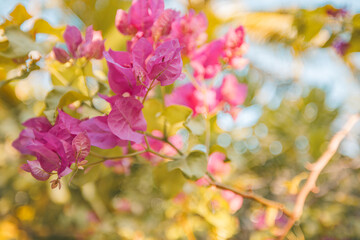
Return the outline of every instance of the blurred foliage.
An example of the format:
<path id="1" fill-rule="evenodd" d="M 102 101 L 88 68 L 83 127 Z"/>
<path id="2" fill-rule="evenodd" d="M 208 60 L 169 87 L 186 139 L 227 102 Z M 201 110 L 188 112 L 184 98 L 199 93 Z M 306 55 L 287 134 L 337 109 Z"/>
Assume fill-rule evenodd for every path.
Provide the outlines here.
<path id="1" fill-rule="evenodd" d="M 186 179 L 179 169 L 186 173 L 187 177 L 197 179 L 205 173 L 199 171 L 206 162 L 202 152 L 196 150 L 179 160 L 154 166 L 140 157 L 120 160 L 111 165 L 99 166 L 86 173 L 80 172 L 69 184 L 63 184 L 62 190 L 51 190 L 48 183 L 37 181 L 19 169 L 19 165 L 27 159 L 16 152 L 10 145 L 21 129 L 21 122 L 31 117 L 43 114 L 54 121 L 56 113 L 53 109 L 57 106 L 76 117 L 95 116 L 100 112 L 108 112 L 110 107 L 95 95 L 110 92 L 105 82 L 104 61 L 85 62 L 79 61 L 74 65 L 48 61 L 48 54 L 55 42 L 61 38 L 64 27 L 53 27 L 43 19 L 35 19 L 31 29 L 24 31 L 21 25 L 32 16 L 19 4 L 0 27 L 0 239 L 247 239 L 258 240 L 271 238 L 281 227 L 283 217 L 274 209 L 266 208 L 255 202 L 244 200 L 243 207 L 234 214 L 229 214 L 230 206 L 221 196 L 220 191 L 198 186 Z M 234 171 L 222 181 L 241 189 L 250 189 L 267 198 L 290 204 L 307 175 L 306 164 L 315 161 L 327 147 L 328 140 L 334 133 L 334 124 L 344 109 L 340 107 L 331 110 L 326 104 L 326 92 L 322 89 L 312 87 L 300 82 L 297 75 L 285 81 L 276 80 L 267 73 L 251 64 L 238 79 L 248 84 L 249 92 L 244 108 L 260 106 L 262 114 L 255 125 L 243 127 L 222 127 L 218 116 L 212 117 L 210 124 L 212 135 L 211 141 L 212 151 L 225 152 Z M 209 22 L 208 34 L 210 39 L 216 37 L 220 27 L 240 23 L 244 25 L 251 41 L 258 41 L 265 45 L 291 49 L 296 61 L 303 54 L 312 49 L 331 47 L 335 41 L 345 35 L 348 46 L 342 58 L 354 72 L 358 71 L 349 56 L 360 49 L 360 14 L 347 14 L 338 18 L 329 15 L 329 10 L 336 11 L 332 6 L 328 5 L 315 9 L 297 9 L 268 12 L 249 12 L 224 20 L 218 17 L 210 6 L 210 1 L 194 1 L 187 7 L 205 11 Z M 338 152 L 318 180 L 319 192 L 309 196 L 301 223 L 294 228 L 295 239 L 352 239 L 360 239 L 359 203 L 360 165 L 358 157 L 352 159 Z M 127 38 L 119 34 L 113 24 L 117 8 L 127 9 L 131 1 L 106 0 L 62 0 L 63 11 L 71 11 L 85 24 L 103 31 L 107 48 L 124 49 Z M 166 129 L 171 135 L 181 128 L 185 141 L 184 149 L 192 149 L 205 141 L 205 122 L 201 115 L 188 121 L 191 113 L 188 108 L 181 109 L 165 108 L 160 100 L 155 98 L 146 102 L 144 113 L 146 120 L 157 118 L 148 125 L 148 131 Z M 44 94 L 37 94 L 35 80 L 40 78 L 42 85 L 46 84 L 40 67 L 48 71 L 52 88 Z M 267 105 L 257 100 L 261 90 L 269 82 L 275 86 L 274 95 Z M 94 152 L 109 156 L 121 155 L 120 148 L 107 151 L 93 148 Z M 38 33 L 48 35 L 47 40 L 39 43 L 35 38 Z M 40 52 L 41 60 L 36 59 L 29 53 L 34 50 Z M 73 113 L 72 106 L 83 106 L 82 113 Z M 96 161 L 96 157 L 89 157 L 88 161 Z M 64 183 L 70 181 L 70 176 L 66 176 Z"/>

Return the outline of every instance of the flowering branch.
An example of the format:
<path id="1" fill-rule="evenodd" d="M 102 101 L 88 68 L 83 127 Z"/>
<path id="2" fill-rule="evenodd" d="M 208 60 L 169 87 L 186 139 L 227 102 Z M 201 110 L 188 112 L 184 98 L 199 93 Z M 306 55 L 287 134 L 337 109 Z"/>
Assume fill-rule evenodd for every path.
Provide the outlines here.
<path id="1" fill-rule="evenodd" d="M 316 182 L 318 177 L 323 169 L 327 164 L 336 152 L 341 142 L 350 131 L 360 118 L 359 113 L 350 117 L 341 130 L 334 135 L 331 140 L 326 151 L 322 155 L 316 162 L 310 165 L 309 170 L 311 171 L 309 176 L 306 182 L 298 194 L 296 200 L 295 205 L 289 220 L 287 224 L 284 229 L 283 233 L 277 238 L 280 240 L 284 239 L 296 221 L 299 220 L 303 212 L 304 205 L 307 197 L 311 191 L 313 191 L 316 187 Z"/>

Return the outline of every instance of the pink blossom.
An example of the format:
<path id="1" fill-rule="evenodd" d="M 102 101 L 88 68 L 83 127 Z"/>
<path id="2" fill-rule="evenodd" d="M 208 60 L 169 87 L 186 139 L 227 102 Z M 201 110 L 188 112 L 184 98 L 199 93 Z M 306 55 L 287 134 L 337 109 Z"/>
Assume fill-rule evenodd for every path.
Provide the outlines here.
<path id="1" fill-rule="evenodd" d="M 56 60 L 62 63 L 64 63 L 68 62 L 71 58 L 70 56 L 64 49 L 55 47 L 54 46 L 53 50 L 55 57 Z"/>
<path id="2" fill-rule="evenodd" d="M 194 69 L 194 75 L 196 79 L 200 80 L 207 79 L 215 77 L 217 73 L 221 71 L 221 66 L 220 59 L 223 54 L 224 44 L 224 40 L 215 40 L 203 46 L 199 49 L 195 51 L 191 57 L 191 65 Z"/>
<path id="3" fill-rule="evenodd" d="M 83 41 L 78 50 L 80 52 L 80 56 L 85 57 L 88 59 L 92 59 L 92 58 L 96 59 L 100 59 L 103 57 L 103 53 L 105 49 L 104 45 L 104 41 L 102 37 L 101 31 L 94 31 L 92 26 L 89 26 L 86 30 L 85 41 Z"/>
<path id="4" fill-rule="evenodd" d="M 143 106 L 141 102 L 133 97 L 128 97 L 116 96 L 106 100 L 112 105 L 112 109 L 108 117 L 108 125 L 112 133 L 122 140 L 132 141 L 136 143 L 141 142 L 143 138 L 143 134 L 136 132 L 139 131 L 146 131 L 146 122 L 143 115 L 142 110 Z"/>
<path id="5" fill-rule="evenodd" d="M 67 26 L 65 31 L 63 35 L 63 37 L 67 46 L 69 53 L 73 56 L 71 57 L 77 58 L 78 56 L 77 50 L 80 45 L 82 42 L 83 41 L 80 30 L 77 27 L 73 26 Z"/>
<path id="6" fill-rule="evenodd" d="M 56 59 L 62 63 L 68 62 L 71 58 L 77 59 L 78 58 L 84 57 L 88 59 L 93 59 L 91 58 L 100 59 L 103 57 L 103 51 L 105 50 L 104 43 L 102 36 L 100 31 L 94 31 L 92 26 L 89 26 L 86 30 L 86 35 L 84 40 L 79 29 L 74 26 L 67 26 L 67 27 L 63 35 L 69 54 L 63 49 L 55 47 L 53 49 L 54 54 Z"/>
<path id="7" fill-rule="evenodd" d="M 81 131 L 78 125 L 80 121 L 75 119 L 60 110 L 57 119 L 53 127 L 46 118 L 42 117 L 30 119 L 23 124 L 28 128 L 23 130 L 18 139 L 14 141 L 13 146 L 21 152 L 27 154 L 37 157 L 35 161 L 29 161 L 21 167 L 26 171 L 29 172 L 38 180 L 44 180 L 48 179 L 53 171 L 57 172 L 58 178 L 65 176 L 71 172 L 70 165 L 78 160 L 81 161 L 86 157 L 90 149 L 90 141 L 87 137 L 87 134 Z"/>
<path id="8" fill-rule="evenodd" d="M 239 195 L 238 195 L 231 191 L 227 190 L 222 190 L 221 193 L 222 197 L 228 202 L 231 212 L 234 213 L 240 209 L 243 203 L 243 198 Z"/>
<path id="9" fill-rule="evenodd" d="M 138 32 L 143 32 L 144 37 L 148 37 L 151 33 L 151 28 L 157 18 L 161 15 L 164 10 L 164 4 L 163 0 L 135 0 L 127 13 L 120 9 L 117 11 L 115 23 L 118 30 L 125 35 L 134 35 Z"/>
<path id="10" fill-rule="evenodd" d="M 224 77 L 221 87 L 219 89 L 220 93 L 218 94 L 220 95 L 222 100 L 228 103 L 232 106 L 234 106 L 242 104 L 245 100 L 247 93 L 247 86 L 244 84 L 240 84 L 235 76 L 231 74 L 229 74 Z"/>
<path id="11" fill-rule="evenodd" d="M 143 96 L 148 89 L 150 82 L 154 80 L 158 80 L 162 86 L 171 84 L 176 80 L 181 77 L 182 63 L 179 44 L 177 40 L 172 40 L 166 41 L 153 50 L 152 45 L 146 38 L 140 38 L 134 45 L 131 54 L 127 52 L 117 52 L 110 50 L 104 53 L 109 69 L 108 78 L 109 76 L 109 84 L 111 88 L 115 93 L 120 94 L 128 93 L 132 96 Z"/>
<path id="12" fill-rule="evenodd" d="M 191 108 L 195 116 L 198 114 L 204 113 L 208 111 L 209 113 L 213 113 L 219 103 L 219 99 L 216 89 L 212 88 L 196 89 L 191 83 L 187 83 L 175 89 L 171 94 L 166 96 L 165 100 L 167 105 L 178 104 L 187 106 Z"/>
<path id="13" fill-rule="evenodd" d="M 161 86 L 170 85 L 181 76 L 182 68 L 182 61 L 180 52 L 181 50 L 178 40 L 168 40 L 157 47 L 152 57 L 148 61 L 146 67 L 147 71 L 149 74 L 150 79 L 155 79 L 160 82 Z"/>
<path id="14" fill-rule="evenodd" d="M 218 152 L 213 152 L 209 157 L 207 169 L 210 173 L 216 176 L 223 177 L 221 176 L 225 176 L 229 174 L 231 170 L 230 164 L 223 161 L 226 159 L 226 155 L 224 153 Z"/>
<path id="15" fill-rule="evenodd" d="M 344 56 L 346 54 L 348 47 L 349 49 L 350 43 L 343 40 L 339 38 L 333 41 L 332 46 L 339 55 Z"/>
<path id="16" fill-rule="evenodd" d="M 110 149 L 115 147 L 116 146 L 126 146 L 128 142 L 120 139 L 113 133 L 111 131 L 108 125 L 108 116 L 100 116 L 92 118 L 91 118 L 80 123 L 80 127 L 85 131 L 86 131 L 91 142 L 91 145 L 94 146 L 104 149 Z"/>
<path id="17" fill-rule="evenodd" d="M 170 38 L 177 38 L 179 41 L 182 48 L 183 46 L 182 52 L 188 55 L 192 55 L 193 52 L 197 47 L 202 45 L 206 41 L 207 37 L 206 31 L 208 23 L 205 15 L 202 13 L 196 15 L 195 10 L 190 10 L 188 14 L 183 16 L 172 23 Z"/>
<path id="18" fill-rule="evenodd" d="M 154 42 L 158 42 L 161 38 L 166 37 L 171 33 L 169 32 L 173 33 L 174 32 L 172 28 L 173 25 L 175 20 L 179 18 L 179 12 L 171 9 L 166 9 L 154 23 L 151 30 L 152 30 L 152 38 Z M 181 38 L 171 36 L 171 37 L 176 38 L 180 39 Z"/>
<path id="19" fill-rule="evenodd" d="M 244 44 L 244 40 L 245 32 L 243 27 L 239 25 L 239 27 L 235 29 L 231 28 L 225 36 L 224 39 L 224 56 L 223 56 L 225 63 L 227 63 L 231 66 L 236 69 L 240 69 L 244 67 L 247 63 L 247 60 L 243 59 L 243 57 L 242 57 L 246 50 L 246 45 Z"/>

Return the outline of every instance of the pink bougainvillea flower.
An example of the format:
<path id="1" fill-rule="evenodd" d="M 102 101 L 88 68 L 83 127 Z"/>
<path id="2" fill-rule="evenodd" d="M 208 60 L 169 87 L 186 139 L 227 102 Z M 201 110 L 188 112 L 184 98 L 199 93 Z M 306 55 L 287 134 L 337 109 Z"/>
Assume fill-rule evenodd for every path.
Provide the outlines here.
<path id="1" fill-rule="evenodd" d="M 148 37 L 151 33 L 151 28 L 157 18 L 161 15 L 164 10 L 164 4 L 163 0 L 135 0 L 127 13 L 119 8 L 116 15 L 115 24 L 117 28 L 122 34 L 127 35 L 134 35 L 138 32 L 142 32 L 144 37 Z"/>
<path id="2" fill-rule="evenodd" d="M 219 89 L 219 93 L 218 95 L 222 98 L 220 99 L 226 102 L 232 106 L 240 105 L 241 104 L 245 101 L 247 93 L 247 85 L 238 83 L 237 79 L 234 75 L 230 74 L 229 74 L 224 77 L 221 87 Z"/>
<path id="3" fill-rule="evenodd" d="M 67 46 L 69 52 L 72 56 L 73 57 L 78 57 L 77 49 L 83 41 L 82 36 L 80 31 L 77 27 L 73 26 L 67 26 L 65 31 L 63 35 L 63 37 Z"/>
<path id="4" fill-rule="evenodd" d="M 195 10 L 190 10 L 189 13 L 177 19 L 172 23 L 170 37 L 178 39 L 182 48 L 182 52 L 188 55 L 192 55 L 193 51 L 199 46 L 205 43 L 207 36 L 206 31 L 208 23 L 205 15 L 202 13 L 196 15 Z"/>
<path id="5" fill-rule="evenodd" d="M 80 162 L 85 159 L 85 157 L 90 153 L 91 143 L 90 145 L 90 140 L 86 132 L 82 132 L 75 136 L 75 137 L 72 142 L 72 148 L 75 153 L 77 153 L 76 158 L 77 162 Z"/>
<path id="6" fill-rule="evenodd" d="M 194 77 L 199 80 L 207 79 L 215 77 L 217 73 L 221 71 L 221 67 L 220 58 L 222 57 L 224 48 L 224 40 L 215 40 L 203 46 L 199 49 L 195 51 L 191 57 L 191 65 L 194 69 Z"/>
<path id="7" fill-rule="evenodd" d="M 27 121 L 24 124 L 27 128 L 22 131 L 18 139 L 14 141 L 13 146 L 22 153 L 32 155 L 36 157 L 36 161 L 29 161 L 21 167 L 26 171 L 31 173 L 37 180 L 45 180 L 49 178 L 51 173 L 56 172 L 59 178 L 63 177 L 71 172 L 70 165 L 78 160 L 81 161 L 88 155 L 90 148 L 90 141 L 85 132 L 81 132 L 79 125 L 80 121 L 59 110 L 59 114 L 53 127 L 46 118 L 42 117 L 34 118 Z"/>
<path id="8" fill-rule="evenodd" d="M 146 131 L 146 122 L 143 115 L 142 110 L 143 106 L 140 101 L 133 97 L 128 97 L 117 96 L 106 99 L 111 105 L 112 109 L 108 117 L 108 125 L 112 133 L 122 140 L 132 141 L 136 143 L 140 143 L 143 138 L 143 134 L 136 132 L 139 131 Z"/>
<path id="9" fill-rule="evenodd" d="M 223 51 L 224 56 L 223 57 L 224 61 L 234 68 L 237 69 L 242 69 L 248 62 L 248 60 L 243 58 L 243 54 L 246 52 L 247 46 L 244 42 L 244 38 L 245 34 L 244 28 L 240 25 L 239 27 L 235 29 L 231 28 L 225 36 L 224 39 L 224 53 Z"/>
<path id="10" fill-rule="evenodd" d="M 225 176 L 229 174 L 231 170 L 230 164 L 223 161 L 226 159 L 226 155 L 224 153 L 218 152 L 213 152 L 209 157 L 207 169 L 209 172 L 215 176 L 219 176 L 220 177 Z"/>
<path id="11" fill-rule="evenodd" d="M 334 40 L 332 44 L 332 46 L 339 55 L 344 56 L 346 54 L 348 47 L 349 49 L 350 43 L 338 38 L 339 39 Z"/>
<path id="12" fill-rule="evenodd" d="M 122 140 L 112 133 L 108 125 L 108 116 L 99 116 L 97 117 L 91 118 L 80 123 L 80 127 L 85 131 L 86 131 L 89 138 L 91 142 L 91 145 L 94 146 L 104 149 L 110 149 L 115 147 L 116 146 L 125 146 L 127 145 L 127 141 Z"/>
<path id="13" fill-rule="evenodd" d="M 240 196 L 231 191 L 227 190 L 222 190 L 221 193 L 222 197 L 228 202 L 229 206 L 230 209 L 232 213 L 234 213 L 240 209 L 243 203 L 243 197 Z"/>
<path id="14" fill-rule="evenodd" d="M 117 52 L 110 50 L 104 53 L 109 69 L 108 78 L 109 76 L 109 84 L 111 88 L 115 93 L 120 94 L 128 93 L 132 96 L 144 96 L 148 88 L 151 81 L 155 80 L 159 81 L 161 85 L 169 85 L 181 77 L 182 63 L 179 44 L 177 40 L 172 40 L 166 41 L 157 47 L 154 52 L 151 42 L 144 38 L 140 38 L 134 45 L 131 54 L 127 52 Z"/>
<path id="15" fill-rule="evenodd" d="M 172 9 L 166 9 L 159 17 L 154 23 L 151 30 L 152 32 L 152 38 L 154 42 L 158 42 L 161 38 L 166 37 L 171 33 L 173 32 L 172 27 L 174 23 L 179 17 L 179 12 Z M 171 37 L 174 38 L 178 38 L 176 37 Z"/>
<path id="16" fill-rule="evenodd" d="M 190 107 L 193 111 L 194 115 L 201 114 L 205 113 L 214 114 L 219 110 L 224 109 L 225 103 L 227 103 L 231 108 L 225 111 L 229 111 L 235 119 L 240 110 L 241 109 L 236 106 L 242 104 L 245 100 L 247 92 L 247 88 L 245 84 L 240 84 L 234 75 L 229 74 L 224 77 L 221 87 L 217 88 L 204 86 L 197 88 L 191 83 L 184 84 L 178 87 L 170 94 L 165 96 L 165 101 L 167 105 L 177 104 L 186 106 Z"/>
<path id="17" fill-rule="evenodd" d="M 149 74 L 150 79 L 155 79 L 159 81 L 162 86 L 169 85 L 171 84 L 181 76 L 182 68 L 182 61 L 180 52 L 181 50 L 178 40 L 168 40 L 160 45 L 155 51 L 152 57 L 148 61 L 146 65 L 146 69 Z"/>
<path id="18" fill-rule="evenodd" d="M 62 63 L 64 63 L 68 62 L 71 58 L 70 56 L 64 49 L 55 47 L 54 46 L 53 50 L 55 57 L 56 60 Z"/>
<path id="19" fill-rule="evenodd" d="M 85 39 L 83 39 L 80 30 L 74 26 L 67 26 L 67 27 L 63 35 L 69 54 L 64 49 L 55 47 L 54 46 L 53 50 L 55 57 L 59 62 L 64 63 L 68 61 L 72 58 L 76 59 L 79 58 L 84 57 L 88 59 L 101 59 L 103 56 L 103 51 L 105 50 L 104 43 L 102 36 L 100 31 L 94 31 L 92 26 L 89 26 L 86 30 Z"/>
<path id="20" fill-rule="evenodd" d="M 108 52 L 104 52 L 104 56 L 107 62 L 109 70 L 108 74 L 108 78 L 110 87 L 115 93 L 120 94 L 128 93 L 135 96 L 142 96 L 145 94 L 147 82 L 147 78 L 140 78 L 141 76 L 137 79 L 133 71 L 132 58 L 131 54 L 127 52 L 115 52 L 110 49 Z"/>
<path id="21" fill-rule="evenodd" d="M 176 88 L 171 94 L 166 96 L 165 101 L 167 105 L 178 104 L 187 106 L 192 109 L 195 116 L 198 114 L 204 113 L 208 111 L 209 113 L 213 113 L 219 103 L 219 99 L 220 99 L 217 95 L 216 89 L 212 88 L 207 88 L 209 89 L 204 88 L 203 90 L 195 88 L 191 83 L 188 83 Z"/>
<path id="22" fill-rule="evenodd" d="M 86 30 L 85 40 L 80 45 L 78 50 L 80 54 L 81 57 L 85 57 L 88 59 L 92 59 L 92 58 L 96 59 L 100 59 L 103 57 L 103 53 L 105 49 L 104 45 L 104 41 L 102 37 L 101 31 L 94 31 L 92 26 L 89 26 Z"/>

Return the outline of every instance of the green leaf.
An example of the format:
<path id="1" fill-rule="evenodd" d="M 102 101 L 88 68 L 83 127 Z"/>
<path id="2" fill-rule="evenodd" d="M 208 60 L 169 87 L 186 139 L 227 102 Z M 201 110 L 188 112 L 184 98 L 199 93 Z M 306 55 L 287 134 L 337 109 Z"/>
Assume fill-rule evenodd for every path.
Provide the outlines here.
<path id="1" fill-rule="evenodd" d="M 45 102 L 46 108 L 44 112 L 44 114 L 48 117 L 49 121 L 54 122 L 55 120 L 57 111 L 56 110 L 57 108 L 61 108 L 79 100 L 80 101 L 89 100 L 90 98 L 76 91 L 69 87 L 61 87 L 57 86 L 51 91 L 50 91 L 46 97 Z"/>
<path id="2" fill-rule="evenodd" d="M 354 52 L 359 52 L 360 50 L 360 28 L 358 29 L 353 29 L 352 35 L 349 43 L 349 47 L 346 52 L 348 54 Z"/>
<path id="3" fill-rule="evenodd" d="M 160 100 L 156 99 L 149 99 L 144 103 L 144 107 L 142 110 L 145 119 L 147 123 L 147 131 L 151 133 L 154 130 L 163 130 L 164 123 L 163 119 L 160 118 L 162 114 L 163 110 L 163 106 Z"/>
<path id="4" fill-rule="evenodd" d="M 175 124 L 185 122 L 189 120 L 192 114 L 192 110 L 189 108 L 185 106 L 179 105 L 172 105 L 170 106 L 165 108 L 162 115 L 163 115 L 170 124 Z"/>
<path id="5" fill-rule="evenodd" d="M 29 32 L 34 36 L 38 33 L 43 33 L 57 36 L 60 39 L 62 39 L 62 34 L 65 29 L 64 27 L 55 28 L 51 26 L 48 22 L 42 19 L 37 19 L 34 24 L 32 29 Z"/>
<path id="6" fill-rule="evenodd" d="M 176 161 L 170 162 L 168 162 L 168 169 L 171 170 L 175 169 L 179 169 L 183 172 L 186 177 L 192 179 L 192 180 L 196 180 L 204 176 L 206 172 L 207 168 L 207 158 L 205 153 L 201 151 L 197 150 L 193 151 L 185 158 Z"/>
<path id="7" fill-rule="evenodd" d="M 18 4 L 10 14 L 9 13 L 11 19 L 10 20 L 6 20 L 1 26 L 3 27 L 11 25 L 16 25 L 20 26 L 23 22 L 31 18 L 32 16 L 29 14 L 24 6 L 20 4 Z"/>
<path id="8" fill-rule="evenodd" d="M 204 118 L 203 115 L 200 114 L 194 118 L 192 118 L 184 125 L 190 130 L 192 134 L 196 135 L 200 135 L 204 134 L 204 133 L 206 129 L 206 123 Z"/>
<path id="9" fill-rule="evenodd" d="M 45 54 L 50 51 L 51 47 L 48 43 L 37 43 L 31 36 L 31 35 L 20 30 L 20 28 L 15 26 L 10 26 L 5 29 L 5 35 L 7 38 L 9 42 L 9 46 L 7 47 L 5 51 L 0 51 L 0 56 L 13 59 L 14 58 L 18 58 L 27 56 L 30 51 L 35 50 L 39 51 L 43 54 Z"/>
<path id="10" fill-rule="evenodd" d="M 181 172 L 179 169 L 169 170 L 166 164 L 162 164 L 153 169 L 153 177 L 155 185 L 158 186 L 165 197 L 171 198 L 175 196 L 181 191 L 183 186 L 186 181 Z"/>

